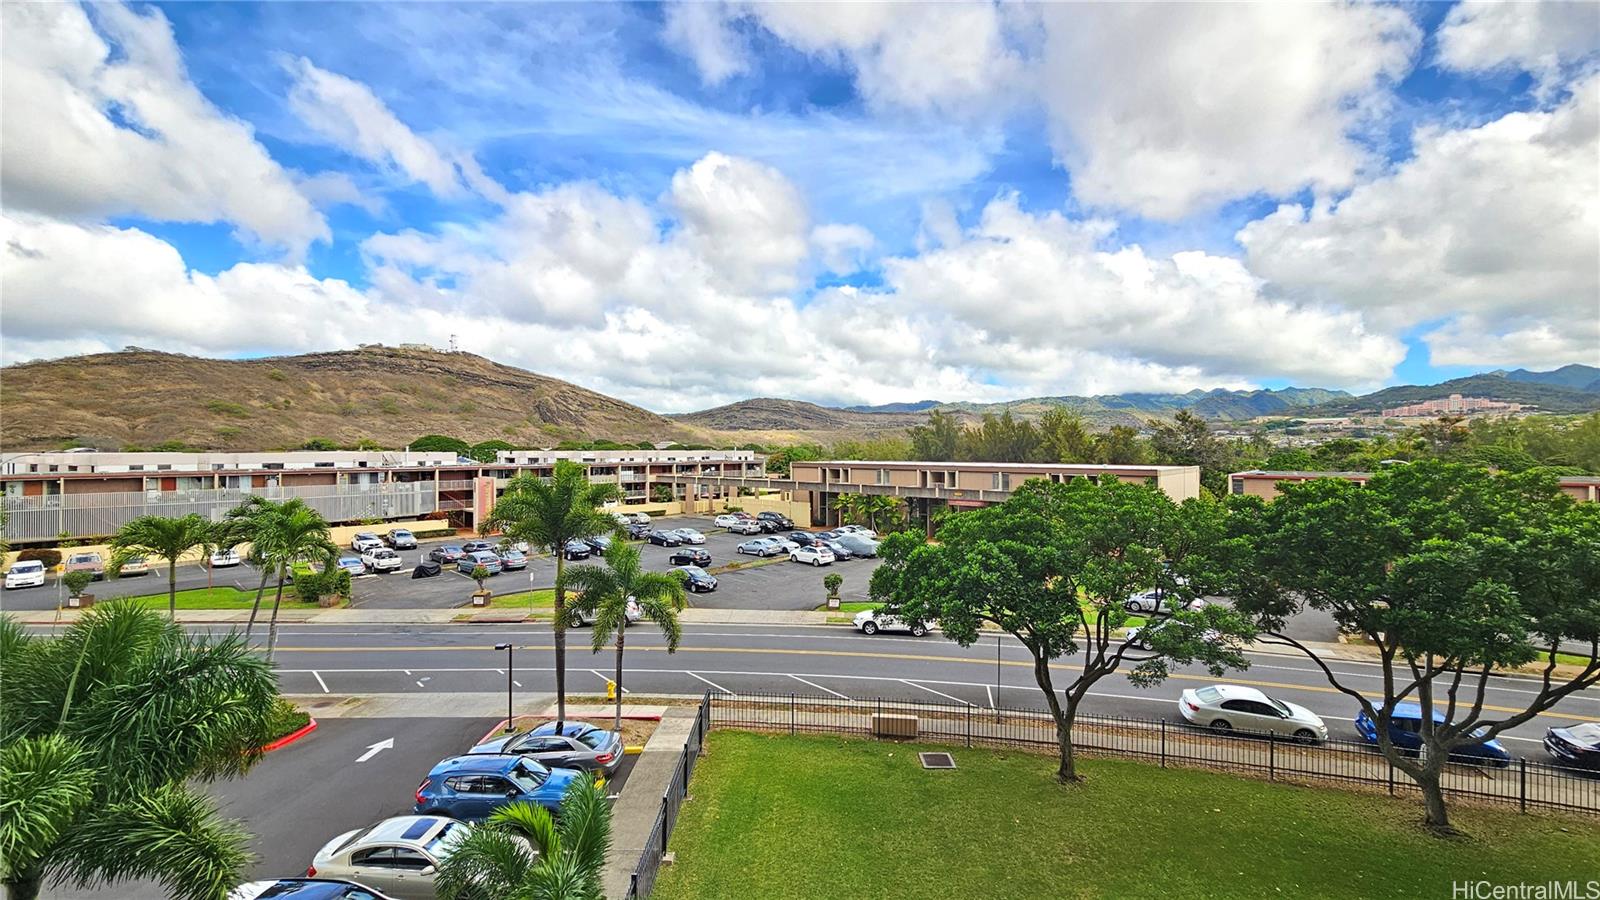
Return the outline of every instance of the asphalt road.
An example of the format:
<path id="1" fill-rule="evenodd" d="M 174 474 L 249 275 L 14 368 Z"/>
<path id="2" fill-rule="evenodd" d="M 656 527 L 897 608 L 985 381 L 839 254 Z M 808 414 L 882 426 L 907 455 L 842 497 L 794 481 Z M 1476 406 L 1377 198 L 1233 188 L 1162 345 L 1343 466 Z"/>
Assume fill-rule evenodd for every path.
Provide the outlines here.
<path id="1" fill-rule="evenodd" d="M 741 693 L 763 692 L 916 699 L 990 706 L 1044 707 L 1026 650 L 1011 637 L 988 637 L 965 649 L 935 633 L 921 639 L 887 633 L 868 637 L 838 626 L 703 626 L 686 628 L 678 652 L 669 655 L 658 632 L 645 625 L 630 633 L 623 686 L 635 694 L 698 694 L 709 688 Z M 332 628 L 293 626 L 282 629 L 279 648 L 280 683 L 287 694 L 360 694 L 424 691 L 497 691 L 504 685 L 503 657 L 491 648 L 500 641 L 517 643 L 517 678 L 528 691 L 550 691 L 554 689 L 552 636 L 544 625 L 459 625 L 420 630 L 375 626 Z M 1199 667 L 1178 668 L 1165 684 L 1148 690 L 1133 686 L 1122 674 L 1105 677 L 1085 701 L 1085 712 L 1180 721 L 1174 705 L 1180 690 L 1220 681 L 1250 685 L 1313 710 L 1326 720 L 1334 738 L 1354 739 L 1355 703 L 1329 686 L 1314 663 L 1295 653 L 1251 652 L 1249 669 L 1215 678 Z M 1513 754 L 1545 759 L 1539 740 L 1551 724 L 1600 719 L 1600 689 L 1568 697 L 1555 709 L 1503 736 Z M 569 690 L 581 693 L 601 692 L 614 658 L 608 648 L 595 655 L 588 650 L 587 634 L 580 631 L 569 640 Z M 1520 709 L 1533 685 L 1520 676 L 1493 679 L 1485 704 L 1505 710 Z M 1379 669 L 1369 662 L 1333 661 L 1330 667 L 1349 681 L 1379 689 Z M 1062 687 L 1072 678 L 1074 660 L 1068 656 L 1054 665 Z"/>

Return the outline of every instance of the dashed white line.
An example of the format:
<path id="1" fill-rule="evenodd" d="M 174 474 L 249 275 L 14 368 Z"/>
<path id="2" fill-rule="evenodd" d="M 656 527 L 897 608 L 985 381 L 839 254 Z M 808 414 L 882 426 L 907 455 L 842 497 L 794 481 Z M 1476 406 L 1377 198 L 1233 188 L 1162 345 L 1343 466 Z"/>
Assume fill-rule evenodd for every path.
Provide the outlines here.
<path id="1" fill-rule="evenodd" d="M 513 678 L 512 682 L 514 686 L 518 687 L 522 687 L 521 682 L 514 679 Z"/>
<path id="2" fill-rule="evenodd" d="M 965 706 L 972 705 L 967 701 L 949 694 L 941 692 L 909 680 L 904 679 L 900 679 L 901 683 L 920 689 L 955 702 Z"/>
<path id="3" fill-rule="evenodd" d="M 825 692 L 842 699 L 850 699 L 847 695 L 834 691 L 814 682 L 808 680 L 797 675 L 789 674 L 789 677 L 809 686 Z"/>
<path id="4" fill-rule="evenodd" d="M 608 683 L 611 681 L 610 677 L 592 668 L 590 671 Z M 631 693 L 628 689 L 622 686 L 621 691 L 624 694 Z"/>
<path id="5" fill-rule="evenodd" d="M 688 671 L 687 674 L 701 681 L 715 689 L 721 693 L 731 694 L 732 692 L 714 682 L 699 675 L 692 671 Z"/>
<path id="6" fill-rule="evenodd" d="M 993 692 L 990 686 L 985 682 L 984 687 L 988 701 L 989 708 L 996 708 Z"/>
<path id="7" fill-rule="evenodd" d="M 312 673 L 324 693 L 330 693 L 328 686 L 318 671 L 313 670 Z"/>

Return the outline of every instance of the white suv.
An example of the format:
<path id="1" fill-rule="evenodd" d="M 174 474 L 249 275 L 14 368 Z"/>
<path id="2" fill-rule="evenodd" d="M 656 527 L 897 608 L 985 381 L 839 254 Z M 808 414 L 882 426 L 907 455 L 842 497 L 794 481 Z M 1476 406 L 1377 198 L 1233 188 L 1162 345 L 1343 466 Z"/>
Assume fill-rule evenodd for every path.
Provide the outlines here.
<path id="1" fill-rule="evenodd" d="M 872 635 L 881 630 L 891 630 L 908 631 L 915 637 L 925 636 L 928 630 L 926 624 L 921 622 L 908 622 L 900 617 L 869 609 L 857 613 L 853 619 L 853 626 L 863 634 Z"/>
<path id="2" fill-rule="evenodd" d="M 834 555 L 828 548 L 813 546 L 811 547 L 802 547 L 792 550 L 789 555 L 792 562 L 805 563 L 815 566 L 829 565 L 835 561 Z"/>
<path id="3" fill-rule="evenodd" d="M 403 564 L 403 558 L 395 550 L 384 547 L 367 550 L 361 554 L 362 563 L 368 572 L 390 572 L 400 569 Z"/>
<path id="4" fill-rule="evenodd" d="M 45 582 L 45 566 L 40 560 L 25 560 L 15 563 L 4 575 L 4 587 L 8 589 L 43 586 Z"/>
<path id="5" fill-rule="evenodd" d="M 351 545 L 352 550 L 361 553 L 386 546 L 380 537 L 372 532 L 362 532 L 354 535 Z"/>

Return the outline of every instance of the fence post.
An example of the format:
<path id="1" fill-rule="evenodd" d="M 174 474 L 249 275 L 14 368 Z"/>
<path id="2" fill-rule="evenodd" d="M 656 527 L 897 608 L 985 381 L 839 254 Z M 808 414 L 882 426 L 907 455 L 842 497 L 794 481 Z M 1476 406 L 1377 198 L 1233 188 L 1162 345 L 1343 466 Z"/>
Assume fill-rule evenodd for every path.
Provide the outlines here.
<path id="1" fill-rule="evenodd" d="M 1161 768 L 1166 768 L 1166 752 L 1167 734 L 1166 719 L 1160 720 L 1160 762 Z"/>
<path id="2" fill-rule="evenodd" d="M 796 695 L 792 692 L 790 696 L 791 704 L 791 735 L 793 736 L 796 732 Z"/>
<path id="3" fill-rule="evenodd" d="M 1275 733 L 1268 731 L 1269 745 L 1269 781 L 1275 781 L 1275 745 L 1276 747 Z"/>
<path id="4" fill-rule="evenodd" d="M 966 712 L 966 745 L 969 750 L 972 746 L 972 725 L 973 707 L 969 702 Z"/>
<path id="5" fill-rule="evenodd" d="M 1394 767 L 1392 763 L 1386 759 L 1387 773 L 1387 781 L 1388 793 L 1393 797 L 1395 790 L 1394 771 Z"/>
<path id="6" fill-rule="evenodd" d="M 1527 774 L 1526 759 L 1523 758 L 1519 760 L 1519 804 L 1520 812 L 1527 813 Z"/>

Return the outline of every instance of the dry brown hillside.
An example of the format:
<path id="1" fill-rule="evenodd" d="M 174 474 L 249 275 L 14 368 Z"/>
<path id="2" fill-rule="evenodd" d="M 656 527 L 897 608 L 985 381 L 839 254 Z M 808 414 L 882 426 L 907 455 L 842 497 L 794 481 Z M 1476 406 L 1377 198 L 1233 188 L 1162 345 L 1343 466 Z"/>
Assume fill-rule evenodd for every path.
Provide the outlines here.
<path id="1" fill-rule="evenodd" d="M 15 365 L 0 369 L 0 446 L 9 451 L 83 445 L 109 449 L 177 441 L 209 449 L 272 449 L 296 447 L 315 437 L 346 445 L 367 439 L 385 447 L 397 447 L 422 434 L 441 433 L 473 442 L 498 438 L 520 446 L 550 446 L 560 441 L 605 438 L 621 441 L 704 440 L 704 433 L 608 396 L 469 354 L 404 348 L 367 347 L 357 350 L 246 360 L 215 360 L 136 349 Z"/>

